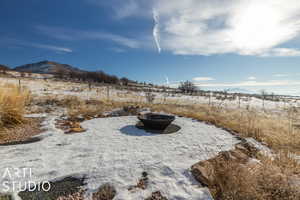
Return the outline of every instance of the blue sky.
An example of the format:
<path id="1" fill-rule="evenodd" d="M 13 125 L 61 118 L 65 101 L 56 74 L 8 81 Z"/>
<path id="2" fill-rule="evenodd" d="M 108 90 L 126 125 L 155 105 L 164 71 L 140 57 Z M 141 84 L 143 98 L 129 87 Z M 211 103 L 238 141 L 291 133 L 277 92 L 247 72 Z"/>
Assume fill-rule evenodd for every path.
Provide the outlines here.
<path id="1" fill-rule="evenodd" d="M 121 77 L 125 76 L 133 80 L 144 81 L 160 84 L 168 84 L 174 86 L 181 81 L 190 80 L 203 89 L 210 89 L 241 88 L 254 91 L 265 89 L 270 92 L 300 95 L 300 16 L 300 2 L 296 0 L 267 0 L 263 1 L 259 0 L 248 1 L 244 0 L 172 0 L 113 0 L 107 1 L 99 0 L 0 0 L 0 63 L 14 67 L 22 64 L 48 60 L 69 64 L 87 70 L 101 70 Z"/>

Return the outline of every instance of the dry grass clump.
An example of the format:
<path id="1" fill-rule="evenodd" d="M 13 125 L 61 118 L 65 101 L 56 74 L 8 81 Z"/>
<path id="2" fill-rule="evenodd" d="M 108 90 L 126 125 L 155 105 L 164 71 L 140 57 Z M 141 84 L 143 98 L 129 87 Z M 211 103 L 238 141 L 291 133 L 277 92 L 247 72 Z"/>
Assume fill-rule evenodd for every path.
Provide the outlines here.
<path id="1" fill-rule="evenodd" d="M 40 126 L 41 120 L 41 119 L 36 118 L 38 119 L 31 119 L 26 121 L 26 123 L 21 124 L 13 128 L 3 129 L 5 130 L 0 131 L 0 145 L 3 144 L 12 142 L 16 142 L 16 141 L 20 142 L 25 141 L 29 138 L 36 135 L 40 134 L 43 131 Z"/>
<path id="2" fill-rule="evenodd" d="M 295 184 L 293 177 L 294 169 L 290 166 L 286 166 L 283 170 L 282 163 L 265 158 L 262 158 L 259 165 L 255 165 L 246 167 L 237 162 L 227 161 L 222 160 L 214 163 L 214 168 L 216 179 L 214 187 L 211 187 L 210 190 L 216 200 L 286 200 L 296 200 L 300 199 L 300 185 Z"/>
<path id="3" fill-rule="evenodd" d="M 11 128 L 23 123 L 25 120 L 23 116 L 25 111 L 25 107 L 30 101 L 30 92 L 27 90 L 11 84 L 6 84 L 1 86 L 0 91 L 0 131 L 4 129 L 5 128 Z"/>
<path id="4" fill-rule="evenodd" d="M 91 119 L 95 117 L 100 117 L 102 116 L 104 112 L 110 111 L 123 105 L 122 103 L 114 102 L 103 101 L 91 100 L 83 100 L 76 104 L 67 107 L 67 114 L 70 120 L 76 121 L 76 120 L 78 117 L 79 116 L 84 119 Z"/>

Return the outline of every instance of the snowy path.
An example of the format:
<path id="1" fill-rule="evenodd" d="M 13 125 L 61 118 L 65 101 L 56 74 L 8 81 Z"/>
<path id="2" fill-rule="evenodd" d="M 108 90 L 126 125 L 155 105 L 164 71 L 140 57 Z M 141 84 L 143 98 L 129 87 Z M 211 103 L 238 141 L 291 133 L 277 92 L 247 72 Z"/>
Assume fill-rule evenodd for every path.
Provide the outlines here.
<path id="1" fill-rule="evenodd" d="M 130 200 L 143 199 L 148 196 L 153 192 L 159 190 L 165 196 L 171 200 L 180 200 L 184 199 L 191 200 L 195 199 L 203 200 L 208 198 L 206 189 L 201 189 L 189 172 L 189 168 L 198 161 L 207 159 L 212 157 L 219 152 L 231 149 L 238 141 L 230 133 L 212 126 L 189 119 L 185 118 L 177 118 L 174 123 L 182 127 L 182 129 L 176 133 L 165 135 L 154 135 L 138 129 L 134 126 L 137 121 L 136 117 L 117 117 L 113 118 L 107 118 L 95 119 L 83 122 L 82 126 L 87 129 L 87 132 L 70 135 L 65 135 L 53 126 L 53 117 L 46 121 L 48 130 L 43 135 L 47 136 L 42 141 L 30 144 L 4 147 L 0 147 L 1 158 L 0 169 L 0 174 L 4 174 L 1 170 L 7 167 L 17 167 L 32 168 L 33 177 L 31 177 L 31 181 L 41 181 L 54 179 L 75 174 L 87 174 L 87 188 L 91 191 L 106 183 L 111 183 L 116 187 L 117 195 L 115 199 Z M 145 190 L 136 190 L 133 192 L 128 191 L 128 187 L 132 185 L 136 185 L 144 170 L 149 174 L 149 187 Z M 23 181 L 28 180 L 15 178 L 15 180 Z M 0 176 L 0 183 L 5 180 Z"/>

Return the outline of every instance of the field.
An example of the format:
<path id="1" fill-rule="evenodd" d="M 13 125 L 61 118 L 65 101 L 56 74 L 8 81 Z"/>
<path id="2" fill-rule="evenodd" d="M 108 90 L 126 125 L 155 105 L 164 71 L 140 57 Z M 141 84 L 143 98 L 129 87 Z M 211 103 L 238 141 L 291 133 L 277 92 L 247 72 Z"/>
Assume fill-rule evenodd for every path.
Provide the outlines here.
<path id="1" fill-rule="evenodd" d="M 300 99 L 295 98 L 279 97 L 272 99 L 265 99 L 261 97 L 217 93 L 198 95 L 189 95 L 180 93 L 140 91 L 134 88 L 126 89 L 112 85 L 93 85 L 48 79 L 13 78 L 1 77 L 0 82 L 0 147 L 1 157 L 0 170 L 11 168 L 31 168 L 34 174 L 30 177 L 12 177 L 13 181 L 25 182 L 29 179 L 35 182 L 50 181 L 54 184 L 69 177 L 84 179 L 83 184 L 74 189 L 67 185 L 64 192 L 52 191 L 50 199 L 170 199 L 227 199 L 243 200 L 248 199 L 300 199 L 300 168 L 299 164 L 300 154 Z M 135 127 L 137 114 L 148 110 L 176 115 L 174 123 L 182 128 L 177 132 L 172 134 L 152 134 Z M 14 191 L 5 191 L 0 187 L 0 193 L 31 199 L 26 196 Z M 5 177 L 0 177 L 0 183 L 5 181 Z M 241 148 L 248 149 L 241 153 Z"/>

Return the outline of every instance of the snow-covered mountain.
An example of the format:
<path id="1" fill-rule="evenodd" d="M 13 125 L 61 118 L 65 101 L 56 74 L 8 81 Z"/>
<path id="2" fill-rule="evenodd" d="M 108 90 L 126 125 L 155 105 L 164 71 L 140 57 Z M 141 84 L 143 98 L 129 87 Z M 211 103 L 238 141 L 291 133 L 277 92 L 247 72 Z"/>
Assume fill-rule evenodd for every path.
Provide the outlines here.
<path id="1" fill-rule="evenodd" d="M 61 64 L 56 62 L 48 61 L 43 61 L 35 63 L 29 64 L 28 64 L 16 67 L 14 70 L 22 72 L 36 73 L 47 74 L 54 74 L 60 72 L 66 73 L 71 72 L 81 72 L 83 71 L 79 69 L 66 64 Z"/>

